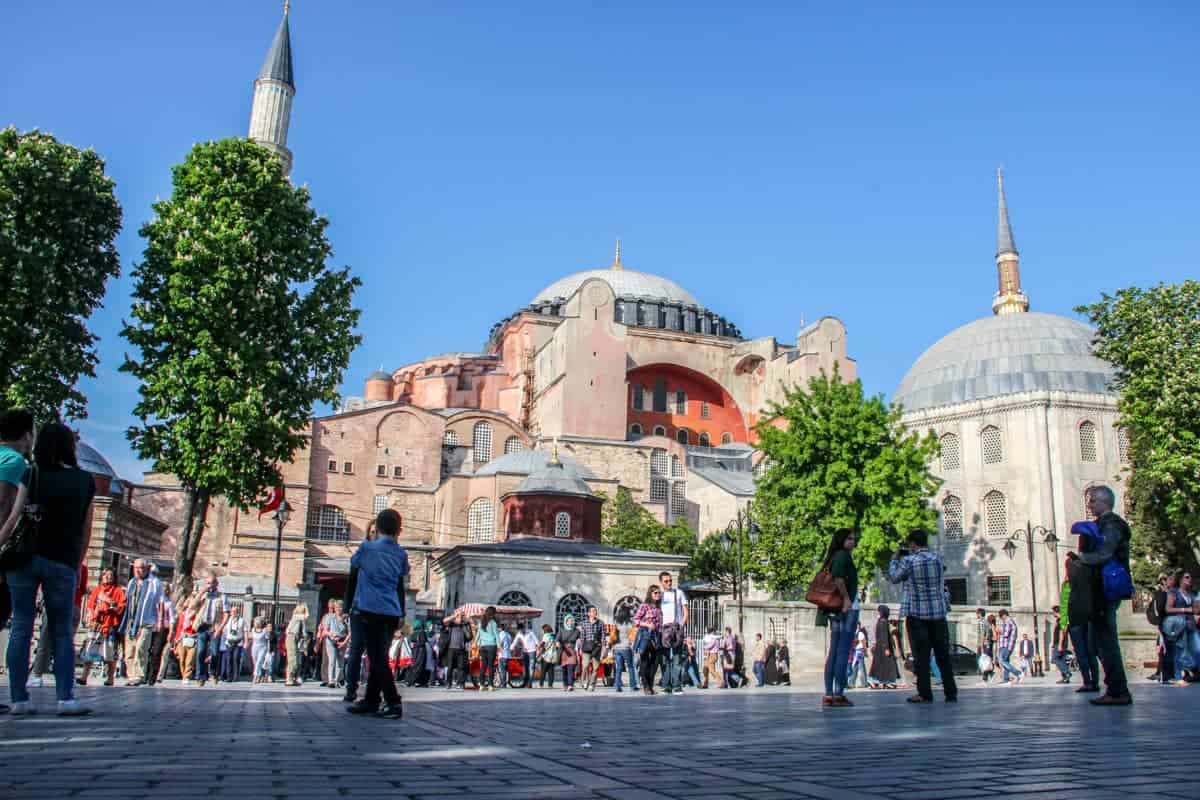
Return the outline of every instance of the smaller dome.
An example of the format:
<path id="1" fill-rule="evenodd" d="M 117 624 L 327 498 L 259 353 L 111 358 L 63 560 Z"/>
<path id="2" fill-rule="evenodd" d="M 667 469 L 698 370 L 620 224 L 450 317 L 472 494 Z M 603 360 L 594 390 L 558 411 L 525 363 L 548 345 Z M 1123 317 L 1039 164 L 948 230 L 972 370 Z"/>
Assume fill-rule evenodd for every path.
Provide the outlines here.
<path id="1" fill-rule="evenodd" d="M 552 462 L 537 469 L 526 478 L 514 493 L 518 495 L 561 495 L 593 497 L 594 495 L 589 486 L 580 478 L 567 471 L 562 463 Z"/>
<path id="2" fill-rule="evenodd" d="M 366 381 L 384 381 L 391 382 L 392 378 L 392 375 L 381 369 L 372 373 L 367 377 Z"/>
<path id="3" fill-rule="evenodd" d="M 78 441 L 76 447 L 76 457 L 80 468 L 94 475 L 114 479 L 118 476 L 115 470 L 103 455 L 95 449 L 82 441 Z"/>
<path id="4" fill-rule="evenodd" d="M 497 457 L 475 471 L 475 475 L 493 475 L 501 473 L 524 475 L 530 475 L 546 467 L 551 461 L 551 453 L 540 449 L 530 449 Z M 569 456 L 560 456 L 560 467 L 570 477 L 586 480 L 595 479 L 595 473 Z"/>

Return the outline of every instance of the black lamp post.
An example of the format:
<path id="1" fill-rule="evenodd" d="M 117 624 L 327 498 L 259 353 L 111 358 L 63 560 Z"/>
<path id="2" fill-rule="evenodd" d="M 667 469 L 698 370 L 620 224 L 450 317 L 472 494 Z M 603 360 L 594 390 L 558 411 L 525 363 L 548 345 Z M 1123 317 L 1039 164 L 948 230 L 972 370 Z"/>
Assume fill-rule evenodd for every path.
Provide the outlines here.
<path id="1" fill-rule="evenodd" d="M 276 520 L 277 532 L 275 552 L 273 585 L 270 624 L 270 632 L 271 652 L 273 657 L 277 650 L 277 612 L 279 588 L 279 579 L 283 530 L 290 518 L 292 506 L 284 499 L 272 517 Z"/>
<path id="2" fill-rule="evenodd" d="M 736 519 L 729 523 L 722 537 L 722 546 L 728 553 L 736 540 L 737 556 L 735 571 L 735 597 L 738 603 L 738 634 L 742 635 L 744 623 L 744 611 L 743 607 L 745 574 L 744 565 L 743 539 L 748 533 L 751 543 L 756 542 L 758 537 L 758 528 L 752 520 L 747 506 L 745 511 L 739 508 Z"/>
<path id="3" fill-rule="evenodd" d="M 1027 546 L 1033 617 L 1035 657 L 1032 671 L 1035 677 L 1043 677 L 1044 673 L 1040 642 L 1040 627 L 1035 574 L 1034 553 L 1035 536 L 1041 536 L 1040 541 L 1052 548 L 1056 547 L 1058 540 L 1053 531 L 1041 526 L 1033 526 L 1028 520 L 1026 528 L 1016 530 L 1003 546 L 1003 550 L 1010 558 L 1014 557 L 1017 548 L 1016 542 L 1024 540 Z"/>

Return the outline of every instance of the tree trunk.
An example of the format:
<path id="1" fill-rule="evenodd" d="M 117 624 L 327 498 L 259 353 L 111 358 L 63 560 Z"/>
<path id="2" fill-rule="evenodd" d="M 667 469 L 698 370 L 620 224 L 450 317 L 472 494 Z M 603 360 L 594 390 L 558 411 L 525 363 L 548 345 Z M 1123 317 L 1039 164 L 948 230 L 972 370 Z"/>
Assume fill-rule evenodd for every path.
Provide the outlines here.
<path id="1" fill-rule="evenodd" d="M 175 576 L 174 581 L 174 596 L 179 601 L 191 594 L 194 583 L 193 574 L 195 559 L 206 522 L 210 493 L 207 489 L 189 489 L 187 493 L 188 503 L 185 523 L 178 542 L 174 559 Z"/>

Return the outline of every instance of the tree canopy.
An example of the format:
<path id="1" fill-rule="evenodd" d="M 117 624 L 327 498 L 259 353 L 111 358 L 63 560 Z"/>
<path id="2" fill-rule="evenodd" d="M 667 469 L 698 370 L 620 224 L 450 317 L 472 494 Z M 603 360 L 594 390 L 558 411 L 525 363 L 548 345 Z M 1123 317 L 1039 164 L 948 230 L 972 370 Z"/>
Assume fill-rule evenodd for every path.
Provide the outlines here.
<path id="1" fill-rule="evenodd" d="M 76 386 L 79 377 L 95 375 L 97 339 L 85 322 L 102 301 L 108 278 L 118 276 L 120 267 L 115 240 L 121 228 L 122 213 L 103 161 L 92 149 L 80 150 L 39 131 L 22 133 L 11 127 L 0 130 L 0 292 L 5 308 L 0 317 L 0 407 L 26 407 L 40 420 L 86 417 L 86 399 Z"/>
<path id="2" fill-rule="evenodd" d="M 1121 423 L 1128 437 L 1129 476 L 1126 490 L 1127 508 L 1134 525 L 1134 580 L 1147 589 L 1156 583 L 1158 573 L 1165 569 L 1198 570 L 1197 554 L 1200 549 L 1200 329 L 1200 282 L 1189 280 L 1177 285 L 1160 285 L 1147 289 L 1133 287 L 1120 290 L 1114 295 L 1103 294 L 1100 301 L 1077 308 L 1097 326 L 1094 353 L 1114 366 Z"/>
<path id="3" fill-rule="evenodd" d="M 246 139 L 199 144 L 173 172 L 173 196 L 154 205 L 155 217 L 140 230 L 146 241 L 144 259 L 135 269 L 133 320 L 121 333 L 141 355 L 128 356 L 122 368 L 140 380 L 140 399 L 133 412 L 142 422 L 128 431 L 135 450 L 160 470 L 174 474 L 189 494 L 188 516 L 174 561 L 182 583 L 189 580 L 211 496 L 222 495 L 243 509 L 281 481 L 279 463 L 289 462 L 303 444 L 314 403 L 337 403 L 340 378 L 360 337 L 353 333 L 360 312 L 352 306 L 353 292 L 361 284 L 346 268 L 330 269 L 331 248 L 324 233 L 329 222 L 311 209 L 308 189 L 291 186 L 276 155 Z"/>
<path id="4" fill-rule="evenodd" d="M 602 543 L 622 548 L 683 555 L 690 555 L 697 545 L 696 534 L 681 518 L 668 525 L 658 522 L 648 510 L 636 502 L 627 488 L 619 486 L 614 498 L 606 498 L 602 508 Z"/>
<path id="5" fill-rule="evenodd" d="M 773 402 L 755 429 L 769 466 L 757 484 L 753 516 L 761 531 L 749 571 L 772 592 L 788 593 L 808 584 L 823 563 L 833 532 L 846 526 L 860 531 L 854 559 L 865 569 L 883 565 L 908 531 L 919 526 L 934 531 L 937 517 L 928 500 L 940 484 L 928 468 L 939 447 L 934 435 L 908 431 L 900 421 L 902 408 L 886 406 L 881 396 L 864 397 L 861 381 L 843 382 L 837 371 L 812 378 L 807 388 L 787 388 L 783 402 Z"/>
<path id="6" fill-rule="evenodd" d="M 690 557 L 686 573 L 688 580 L 700 580 L 711 584 L 722 594 L 736 593 L 737 585 L 737 557 L 736 538 L 726 539 L 726 531 L 715 531 L 700 540 Z M 752 550 L 749 538 L 744 529 L 741 534 L 742 540 L 744 564 L 748 568 Z"/>

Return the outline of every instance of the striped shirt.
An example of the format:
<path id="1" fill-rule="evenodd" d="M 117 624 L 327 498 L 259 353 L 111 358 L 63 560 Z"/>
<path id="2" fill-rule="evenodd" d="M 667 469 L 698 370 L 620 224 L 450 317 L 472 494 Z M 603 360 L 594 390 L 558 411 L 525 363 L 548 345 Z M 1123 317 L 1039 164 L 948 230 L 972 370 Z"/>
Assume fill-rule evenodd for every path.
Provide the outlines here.
<path id="1" fill-rule="evenodd" d="M 1018 632 L 1018 628 L 1016 622 L 1010 617 L 1005 617 L 1000 627 L 999 638 L 999 646 L 1001 650 L 1012 652 L 1016 647 Z"/>
<path id="2" fill-rule="evenodd" d="M 904 584 L 900 613 L 901 617 L 912 617 L 922 619 L 945 619 L 948 609 L 944 583 L 944 565 L 940 556 L 931 550 L 921 549 L 914 553 L 890 562 L 888 570 L 889 581 L 896 584 Z"/>

